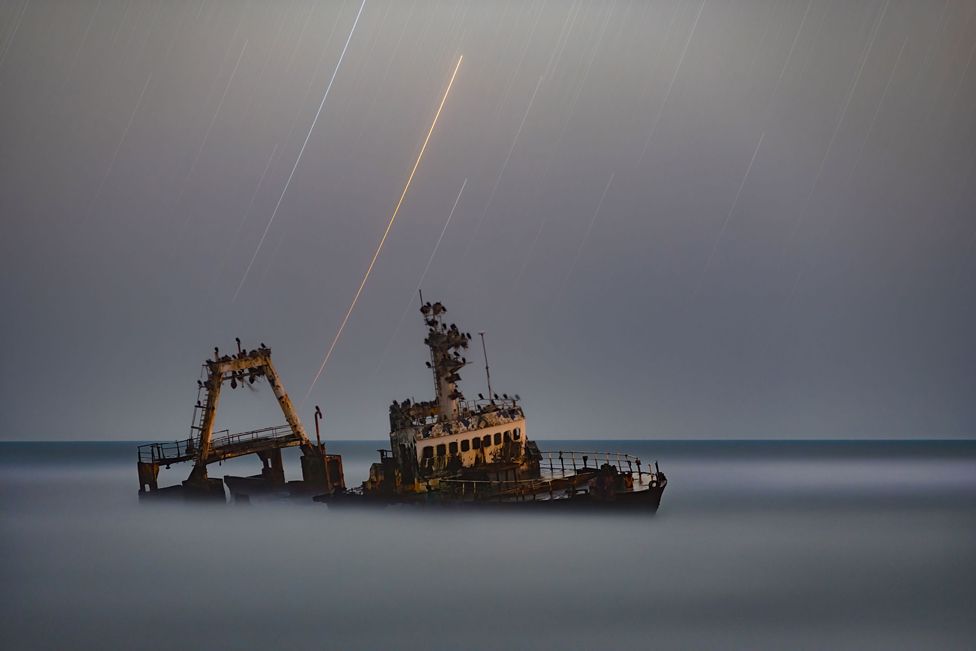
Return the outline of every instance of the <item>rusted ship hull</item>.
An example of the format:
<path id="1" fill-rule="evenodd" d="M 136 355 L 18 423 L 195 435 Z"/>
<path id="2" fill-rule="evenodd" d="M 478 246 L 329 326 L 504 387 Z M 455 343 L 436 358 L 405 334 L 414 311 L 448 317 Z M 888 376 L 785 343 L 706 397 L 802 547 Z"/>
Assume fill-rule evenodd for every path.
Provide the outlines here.
<path id="1" fill-rule="evenodd" d="M 314 496 L 314 501 L 336 508 L 388 508 L 407 507 L 439 509 L 514 511 L 552 511 L 556 512 L 578 510 L 606 512 L 645 512 L 653 515 L 658 511 L 665 487 L 660 487 L 643 491 L 619 495 L 612 499 L 593 499 L 589 494 L 582 494 L 571 497 L 548 498 L 517 500 L 481 500 L 461 501 L 453 499 L 445 499 L 435 495 L 412 498 L 401 496 L 382 497 L 378 496 L 367 496 L 360 493 L 342 493 Z"/>
<path id="2" fill-rule="evenodd" d="M 366 493 L 356 490 L 317 495 L 313 499 L 317 502 L 336 507 L 367 507 L 378 508 L 407 506 L 440 509 L 539 510 L 556 510 L 642 511 L 654 513 L 658 510 L 667 482 L 662 472 L 657 474 L 653 485 L 645 484 L 641 489 L 604 492 L 597 490 L 596 486 L 557 492 L 547 491 L 513 493 L 509 491 L 479 497 L 459 495 L 456 491 L 433 490 L 425 493 L 394 493 L 388 494 Z M 580 475 L 585 486 L 588 475 Z M 573 477 L 564 478 L 572 485 Z"/>

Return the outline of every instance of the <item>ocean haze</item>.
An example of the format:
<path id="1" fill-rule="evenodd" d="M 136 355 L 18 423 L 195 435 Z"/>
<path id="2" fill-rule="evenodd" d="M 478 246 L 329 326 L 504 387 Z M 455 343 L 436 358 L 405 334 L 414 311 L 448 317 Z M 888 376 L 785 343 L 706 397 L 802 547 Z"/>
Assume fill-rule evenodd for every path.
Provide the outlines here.
<path id="1" fill-rule="evenodd" d="M 334 337 L 406 181 L 458 56 L 465 59 L 403 207 L 332 359 L 300 414 L 309 421 L 314 403 L 325 409 L 328 440 L 383 438 L 390 400 L 432 396 L 414 291 L 465 178 L 468 182 L 423 286 L 426 298 L 444 301 L 461 329 L 486 332 L 494 387 L 524 397 L 530 436 L 570 438 L 966 438 L 976 424 L 976 221 L 976 4 L 969 2 L 754 0 L 367 2 L 339 70 L 334 70 L 361 3 L 301 1 L 13 0 L 0 4 L 0 336 L 2 340 L 0 439 L 174 439 L 187 437 L 200 363 L 215 347 L 270 345 L 287 389 L 300 402 Z M 217 427 L 242 430 L 283 422 L 269 389 L 224 393 Z M 471 397 L 485 389 L 479 353 L 472 349 L 461 388 Z M 332 73 L 336 79 L 297 168 L 295 163 Z M 292 169 L 295 173 L 271 227 L 268 222 Z M 240 281 L 267 227 L 267 235 L 244 284 Z"/>
<path id="2" fill-rule="evenodd" d="M 646 648 L 802 649 L 969 649 L 976 634 L 970 608 L 976 593 L 976 522 L 972 507 L 976 481 L 976 449 L 973 442 L 853 442 L 543 441 L 544 449 L 604 447 L 658 460 L 670 479 L 658 514 L 490 513 L 464 510 L 426 511 L 420 508 L 335 509 L 307 501 L 220 505 L 138 504 L 134 443 L 0 443 L 0 579 L 4 586 L 0 633 L 6 647 L 17 649 L 305 648 L 492 649 L 502 648 L 589 649 L 610 646 Z M 349 484 L 360 481 L 382 441 L 340 441 L 329 449 L 343 455 Z M 213 476 L 254 473 L 260 465 L 255 459 L 238 459 L 210 469 Z M 161 471 L 164 483 L 179 482 L 187 468 Z M 290 449 L 285 467 L 293 475 L 299 466 Z"/>

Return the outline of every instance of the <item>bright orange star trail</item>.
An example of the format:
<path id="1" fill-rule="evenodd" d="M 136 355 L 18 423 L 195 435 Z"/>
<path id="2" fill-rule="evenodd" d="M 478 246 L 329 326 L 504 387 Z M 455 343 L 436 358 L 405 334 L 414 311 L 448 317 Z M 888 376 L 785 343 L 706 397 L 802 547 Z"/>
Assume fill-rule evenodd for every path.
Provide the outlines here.
<path id="1" fill-rule="evenodd" d="M 422 159 L 453 84 L 463 59 L 461 54 L 457 63 L 425 139 L 390 219 L 359 286 L 334 338 L 331 343 L 326 354 L 303 399 L 302 404 L 307 400 L 330 358 L 345 327 L 357 303 L 394 223 Z"/>

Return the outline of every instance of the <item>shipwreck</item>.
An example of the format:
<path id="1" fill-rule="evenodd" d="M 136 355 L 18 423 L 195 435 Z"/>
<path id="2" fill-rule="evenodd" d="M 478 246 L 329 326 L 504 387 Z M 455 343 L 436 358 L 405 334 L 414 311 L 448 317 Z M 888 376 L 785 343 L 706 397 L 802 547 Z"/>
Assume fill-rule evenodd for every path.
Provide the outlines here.
<path id="1" fill-rule="evenodd" d="M 237 354 L 221 356 L 215 348 L 214 358 L 204 363 L 205 379 L 198 382 L 199 394 L 190 438 L 170 443 L 152 443 L 139 446 L 140 497 L 148 498 L 172 495 L 226 499 L 225 487 L 234 501 L 247 501 L 260 493 L 303 498 L 337 507 L 351 505 L 386 506 L 392 505 L 628 509 L 657 511 L 668 480 L 656 462 L 644 463 L 638 457 L 618 452 L 544 451 L 527 434 L 525 413 L 520 396 L 493 393 L 483 332 L 481 342 L 488 392 L 467 400 L 459 387 L 461 369 L 470 364 L 465 354 L 474 338 L 446 320 L 447 309 L 439 301 L 421 306 L 435 396 L 430 401 L 394 400 L 389 409 L 389 448 L 379 450 L 379 460 L 371 465 L 368 478 L 358 486 L 346 488 L 341 456 L 327 453 L 319 433 L 319 411 L 316 407 L 316 442 L 310 441 L 271 361 L 271 350 L 263 345 L 252 351 L 241 349 L 239 339 Z M 234 388 L 265 379 L 270 383 L 287 424 L 235 434 L 213 431 L 219 396 L 224 383 Z M 263 461 L 260 474 L 249 477 L 210 478 L 206 469 L 215 462 L 254 453 Z M 175 486 L 158 487 L 159 468 L 185 462 L 193 463 L 188 479 Z M 286 447 L 300 447 L 302 480 L 286 481 L 281 452 Z"/>

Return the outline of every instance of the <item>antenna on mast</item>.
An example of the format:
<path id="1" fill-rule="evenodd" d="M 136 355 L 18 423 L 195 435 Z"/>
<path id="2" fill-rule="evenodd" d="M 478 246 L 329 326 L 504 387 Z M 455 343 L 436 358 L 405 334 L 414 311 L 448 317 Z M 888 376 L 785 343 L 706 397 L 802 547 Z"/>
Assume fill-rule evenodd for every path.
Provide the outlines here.
<path id="1" fill-rule="evenodd" d="M 420 300 L 420 304 L 422 308 L 424 304 L 423 298 L 422 289 L 418 287 L 418 291 Z"/>
<path id="2" fill-rule="evenodd" d="M 485 363 L 485 367 L 487 383 L 488 387 L 488 395 L 493 405 L 494 403 L 494 399 L 491 386 L 490 379 L 490 374 L 487 355 L 485 341 L 485 332 L 481 331 L 479 334 L 481 338 Z"/>

